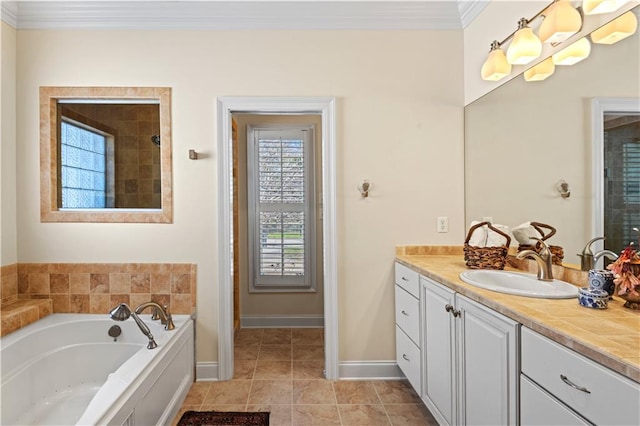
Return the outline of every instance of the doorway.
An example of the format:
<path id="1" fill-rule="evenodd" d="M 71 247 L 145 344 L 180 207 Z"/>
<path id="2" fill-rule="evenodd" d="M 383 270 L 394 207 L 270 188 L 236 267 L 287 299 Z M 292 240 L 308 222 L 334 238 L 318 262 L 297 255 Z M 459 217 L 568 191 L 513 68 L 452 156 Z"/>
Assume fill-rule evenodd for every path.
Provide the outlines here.
<path id="1" fill-rule="evenodd" d="M 631 241 L 638 246 L 640 242 L 638 232 L 632 228 L 640 228 L 640 98 L 597 98 L 592 101 L 592 114 L 594 213 L 593 236 L 606 236 L 604 243 L 600 242 L 598 250 L 604 248 L 619 254 Z"/>
<path id="2" fill-rule="evenodd" d="M 322 298 L 324 323 L 324 371 L 326 379 L 338 379 L 337 342 L 337 275 L 335 191 L 335 100 L 331 98 L 261 98 L 227 97 L 218 99 L 218 188 L 220 192 L 219 221 L 219 251 L 218 255 L 219 279 L 219 330 L 218 351 L 219 357 L 218 374 L 219 380 L 228 380 L 233 377 L 234 327 L 234 272 L 233 257 L 238 248 L 234 252 L 233 175 L 233 138 L 232 119 L 234 114 L 269 115 L 289 116 L 314 115 L 320 117 L 320 125 L 318 142 L 320 155 L 321 183 L 322 219 L 319 232 L 322 238 L 323 246 L 317 267 L 321 270 L 324 281 Z M 242 138 L 238 137 L 239 143 L 243 143 Z"/>

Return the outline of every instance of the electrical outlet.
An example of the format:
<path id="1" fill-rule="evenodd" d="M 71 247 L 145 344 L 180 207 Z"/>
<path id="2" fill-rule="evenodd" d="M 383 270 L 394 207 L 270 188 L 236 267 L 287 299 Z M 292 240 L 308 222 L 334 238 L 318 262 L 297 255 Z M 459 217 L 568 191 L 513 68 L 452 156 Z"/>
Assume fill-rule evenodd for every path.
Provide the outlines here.
<path id="1" fill-rule="evenodd" d="M 447 233 L 448 231 L 448 217 L 444 216 L 442 216 L 437 218 L 437 232 L 440 233 Z"/>

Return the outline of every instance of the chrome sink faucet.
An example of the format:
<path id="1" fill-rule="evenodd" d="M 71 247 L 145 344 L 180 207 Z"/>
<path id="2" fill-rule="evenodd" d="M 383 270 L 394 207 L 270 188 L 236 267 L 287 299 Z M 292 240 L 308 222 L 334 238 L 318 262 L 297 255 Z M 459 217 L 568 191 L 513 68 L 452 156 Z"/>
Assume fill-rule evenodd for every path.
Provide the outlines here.
<path id="1" fill-rule="evenodd" d="M 605 240 L 605 237 L 597 237 L 590 240 L 585 246 L 582 253 L 578 254 L 581 260 L 581 271 L 587 271 L 594 268 L 599 259 L 604 256 L 611 260 L 615 260 L 619 257 L 616 253 L 610 250 L 601 250 L 594 254 L 591 249 L 592 244 L 597 241 L 601 240 Z"/>
<path id="2" fill-rule="evenodd" d="M 542 247 L 539 253 L 533 250 L 523 250 L 516 255 L 517 259 L 531 258 L 535 260 L 538 266 L 537 279 L 543 281 L 553 281 L 552 262 L 552 254 L 547 244 L 540 238 L 531 237 L 532 240 L 537 240 L 542 246 Z"/>
<path id="3" fill-rule="evenodd" d="M 149 307 L 153 307 L 154 309 L 152 317 L 153 320 L 160 319 L 162 324 L 165 326 L 165 330 L 172 330 L 176 327 L 173 322 L 172 317 L 168 310 L 167 306 L 162 306 L 155 302 L 151 301 L 140 304 L 135 310 L 135 313 L 138 315 L 142 313 L 145 309 Z"/>

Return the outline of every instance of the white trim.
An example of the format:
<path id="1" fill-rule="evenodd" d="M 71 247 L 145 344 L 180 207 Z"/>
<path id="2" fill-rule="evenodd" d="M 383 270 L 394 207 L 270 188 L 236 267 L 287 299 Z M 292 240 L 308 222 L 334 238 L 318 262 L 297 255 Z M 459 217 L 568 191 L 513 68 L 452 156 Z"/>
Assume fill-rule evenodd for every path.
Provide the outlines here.
<path id="1" fill-rule="evenodd" d="M 486 7 L 492 0 L 475 0 L 471 1 L 463 0 L 457 0 L 460 17 L 461 24 L 463 29 L 467 27 Z"/>
<path id="2" fill-rule="evenodd" d="M 592 190 L 591 197 L 592 201 L 591 228 L 591 237 L 604 236 L 604 203 L 603 199 L 604 189 L 604 130 L 603 126 L 604 120 L 604 114 L 607 112 L 640 112 L 640 98 L 593 98 L 591 101 L 591 125 L 592 157 Z M 593 248 L 594 251 L 602 250 L 604 245 L 601 240 L 594 243 Z"/>
<path id="3" fill-rule="evenodd" d="M 245 315 L 240 317 L 241 328 L 248 328 L 317 328 L 324 327 L 324 319 L 323 315 Z"/>
<path id="4" fill-rule="evenodd" d="M 219 379 L 230 380 L 233 374 L 233 289 L 231 273 L 231 230 L 232 212 L 230 184 L 232 162 L 231 155 L 231 113 L 236 112 L 291 113 L 320 114 L 322 118 L 322 128 L 323 228 L 324 257 L 323 261 L 324 281 L 325 353 L 326 379 L 334 380 L 338 378 L 338 301 L 337 246 L 336 181 L 336 147 L 335 98 L 329 97 L 222 97 L 217 100 L 218 157 L 218 199 L 219 203 L 218 232 L 218 252 L 219 312 L 218 345 Z"/>
<path id="5" fill-rule="evenodd" d="M 196 381 L 219 381 L 219 364 L 216 362 L 197 362 L 196 365 Z"/>
<path id="6" fill-rule="evenodd" d="M 404 379 L 406 378 L 395 361 L 344 361 L 339 363 L 339 376 L 341 380 L 378 380 Z"/>
<path id="7" fill-rule="evenodd" d="M 462 30 L 462 13 L 467 17 L 472 6 L 466 6 L 461 9 L 456 1 L 343 1 L 203 1 L 65 1 L 39 1 L 3 2 L 2 20 L 19 29 L 140 29 L 145 30 L 174 29 L 227 30 Z"/>

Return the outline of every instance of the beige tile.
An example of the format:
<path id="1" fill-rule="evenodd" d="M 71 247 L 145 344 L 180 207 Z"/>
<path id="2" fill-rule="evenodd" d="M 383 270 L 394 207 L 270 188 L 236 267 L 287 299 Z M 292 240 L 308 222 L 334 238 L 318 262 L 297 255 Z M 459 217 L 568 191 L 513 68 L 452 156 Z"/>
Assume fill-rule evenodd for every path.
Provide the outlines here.
<path id="1" fill-rule="evenodd" d="M 257 360 L 260 347 L 259 343 L 252 345 L 234 345 L 234 360 Z"/>
<path id="2" fill-rule="evenodd" d="M 151 292 L 158 294 L 170 294 L 170 274 L 151 274 L 150 278 Z"/>
<path id="3" fill-rule="evenodd" d="M 296 426 L 324 426 L 341 425 L 340 418 L 337 407 L 334 403 L 330 405 L 292 405 L 292 424 Z"/>
<path id="4" fill-rule="evenodd" d="M 55 294 L 69 294 L 69 274 L 50 274 L 50 293 Z"/>
<path id="5" fill-rule="evenodd" d="M 249 398 L 248 404 L 252 405 L 269 404 L 291 404 L 292 398 L 292 380 L 260 380 L 254 379 Z"/>
<path id="6" fill-rule="evenodd" d="M 293 345 L 293 360 L 324 360 L 324 347 L 321 345 Z"/>
<path id="7" fill-rule="evenodd" d="M 382 404 L 371 381 L 335 381 L 333 385 L 338 404 Z"/>
<path id="8" fill-rule="evenodd" d="M 131 275 L 131 293 L 150 293 L 150 274 L 146 273 L 135 273 Z"/>
<path id="9" fill-rule="evenodd" d="M 110 292 L 109 274 L 100 273 L 90 273 L 90 293 L 94 294 L 99 293 L 105 294 Z"/>
<path id="10" fill-rule="evenodd" d="M 199 411 L 199 405 L 194 406 L 190 405 L 184 405 L 182 406 L 181 406 L 178 412 L 173 420 L 171 424 L 173 426 L 177 426 L 177 425 L 181 418 L 184 413 L 188 411 Z"/>
<path id="11" fill-rule="evenodd" d="M 336 404 L 336 399 L 331 381 L 326 380 L 293 380 L 293 404 Z"/>
<path id="12" fill-rule="evenodd" d="M 109 312 L 112 307 L 111 304 L 111 294 L 90 294 L 90 313 L 99 314 L 103 313 L 106 314 Z"/>
<path id="13" fill-rule="evenodd" d="M 420 398 L 411 386 L 407 380 L 382 380 L 372 382 L 383 404 L 421 403 L 421 399 Z"/>
<path id="14" fill-rule="evenodd" d="M 251 412 L 265 411 L 270 413 L 269 420 L 269 426 L 292 426 L 292 420 L 291 415 L 292 409 L 291 405 L 285 404 L 283 405 L 248 405 L 246 411 Z"/>
<path id="15" fill-rule="evenodd" d="M 360 425 L 375 426 L 390 425 L 390 422 L 382 405 L 338 405 L 338 408 L 343 426 L 362 426 Z"/>
<path id="16" fill-rule="evenodd" d="M 29 273 L 29 282 L 30 294 L 50 294 L 50 275 L 47 273 Z"/>
<path id="17" fill-rule="evenodd" d="M 40 318 L 39 314 L 39 310 L 37 307 L 33 306 L 27 309 L 23 310 L 20 314 L 21 327 L 23 327 L 36 321 Z"/>
<path id="18" fill-rule="evenodd" d="M 204 400 L 203 405 L 236 404 L 246 404 L 251 386 L 251 381 L 247 380 L 235 380 L 233 381 L 213 382 Z"/>
<path id="19" fill-rule="evenodd" d="M 190 285 L 190 274 L 171 274 L 170 283 L 171 293 L 178 294 L 190 294 L 191 290 Z"/>
<path id="20" fill-rule="evenodd" d="M 269 360 L 290 361 L 292 358 L 292 347 L 290 344 L 284 345 L 276 345 L 262 344 L 259 351 L 258 358 L 260 360 Z"/>
<path id="21" fill-rule="evenodd" d="M 234 371 L 233 380 L 249 380 L 253 379 L 256 366 L 256 360 L 244 360 L 234 359 Z"/>
<path id="22" fill-rule="evenodd" d="M 278 328 L 274 329 L 265 329 L 262 338 L 262 344 L 274 344 L 278 345 L 287 344 L 291 344 L 291 329 L 283 329 Z"/>
<path id="23" fill-rule="evenodd" d="M 20 314 L 19 312 L 14 314 L 10 314 L 2 313 L 1 318 L 0 335 L 4 336 L 14 331 L 19 329 L 21 327 Z"/>
<path id="24" fill-rule="evenodd" d="M 195 406 L 199 406 L 203 404 L 205 397 L 210 389 L 212 383 L 208 382 L 196 382 L 192 384 L 183 404 L 184 405 Z"/>
<path id="25" fill-rule="evenodd" d="M 291 361 L 280 361 L 262 360 L 258 359 L 254 379 L 262 380 L 291 379 L 292 375 L 292 365 Z"/>
<path id="26" fill-rule="evenodd" d="M 70 296 L 67 294 L 55 294 L 51 295 L 53 308 L 53 312 L 58 313 L 66 313 L 70 312 Z"/>
<path id="27" fill-rule="evenodd" d="M 90 313 L 90 301 L 89 294 L 70 294 L 69 299 L 69 313 Z"/>
<path id="28" fill-rule="evenodd" d="M 109 273 L 110 281 L 110 290 L 112 293 L 127 294 L 131 293 L 131 277 L 129 273 Z"/>
<path id="29" fill-rule="evenodd" d="M 69 292 L 73 294 L 88 294 L 90 291 L 90 274 L 86 273 L 70 273 L 69 276 L 70 289 Z"/>
<path id="30" fill-rule="evenodd" d="M 170 305 L 172 313 L 181 314 L 190 314 L 192 311 L 192 302 L 190 294 L 172 294 L 170 297 Z"/>
<path id="31" fill-rule="evenodd" d="M 260 344 L 262 340 L 262 336 L 264 332 L 264 329 L 241 329 L 238 334 L 235 340 L 235 344 L 239 346 L 244 345 L 251 345 Z"/>
<path id="32" fill-rule="evenodd" d="M 292 373 L 293 379 L 324 379 L 324 360 L 317 360 L 299 361 L 293 360 L 292 365 L 293 370 Z"/>
<path id="33" fill-rule="evenodd" d="M 393 426 L 437 426 L 438 423 L 423 403 L 419 403 L 417 404 L 397 404 L 383 405 L 386 411 L 390 421 Z"/>
<path id="34" fill-rule="evenodd" d="M 292 345 L 323 345 L 324 328 L 309 328 L 307 329 L 292 329 Z"/>

